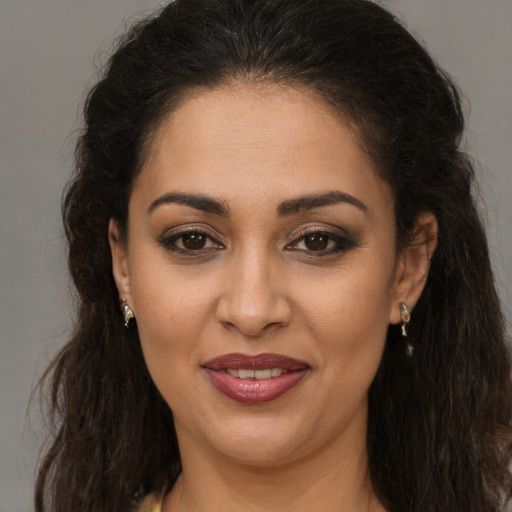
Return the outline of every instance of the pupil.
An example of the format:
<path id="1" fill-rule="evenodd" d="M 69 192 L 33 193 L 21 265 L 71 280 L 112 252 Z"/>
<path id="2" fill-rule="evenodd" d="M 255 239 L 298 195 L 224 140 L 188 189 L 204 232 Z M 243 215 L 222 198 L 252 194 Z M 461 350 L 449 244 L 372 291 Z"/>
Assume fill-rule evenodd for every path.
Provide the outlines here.
<path id="1" fill-rule="evenodd" d="M 197 233 L 188 234 L 183 236 L 182 241 L 184 247 L 191 250 L 198 250 L 203 248 L 207 239 L 204 235 Z"/>
<path id="2" fill-rule="evenodd" d="M 306 237 L 305 242 L 306 247 L 310 250 L 316 251 L 321 250 L 326 250 L 328 242 L 328 238 L 324 235 L 320 234 L 313 234 Z"/>

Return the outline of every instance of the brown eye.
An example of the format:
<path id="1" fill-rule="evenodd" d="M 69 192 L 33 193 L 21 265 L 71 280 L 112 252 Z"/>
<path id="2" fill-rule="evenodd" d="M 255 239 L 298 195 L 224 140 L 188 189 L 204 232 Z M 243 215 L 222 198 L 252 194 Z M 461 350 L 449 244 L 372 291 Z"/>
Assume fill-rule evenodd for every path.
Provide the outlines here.
<path id="1" fill-rule="evenodd" d="M 207 238 L 208 237 L 201 233 L 189 233 L 191 234 L 186 234 L 181 237 L 182 241 L 182 244 L 185 249 L 192 250 L 199 250 L 204 248 L 206 244 Z"/>
<path id="2" fill-rule="evenodd" d="M 304 243 L 307 249 L 313 251 L 323 251 L 327 249 L 329 243 L 329 239 L 326 235 L 319 233 L 314 233 L 304 237 Z"/>
<path id="3" fill-rule="evenodd" d="M 320 258 L 325 256 L 334 255 L 338 253 L 344 253 L 353 248 L 359 246 L 354 237 L 347 233 L 337 233 L 329 231 L 311 230 L 303 233 L 285 248 L 296 252 Z"/>
<path id="4" fill-rule="evenodd" d="M 211 251 L 224 249 L 223 245 L 212 237 L 208 233 L 193 229 L 186 230 L 164 237 L 159 240 L 160 244 L 167 250 L 185 255 L 192 256 L 200 254 L 204 254 Z"/>

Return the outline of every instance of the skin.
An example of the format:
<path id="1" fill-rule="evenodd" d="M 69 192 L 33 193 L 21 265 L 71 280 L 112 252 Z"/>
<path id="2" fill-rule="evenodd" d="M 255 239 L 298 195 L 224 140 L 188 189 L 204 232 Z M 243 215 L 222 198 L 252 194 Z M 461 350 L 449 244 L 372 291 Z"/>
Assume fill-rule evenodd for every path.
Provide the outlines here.
<path id="1" fill-rule="evenodd" d="M 233 511 L 344 510 L 352 512 L 386 510 L 375 496 L 367 476 L 366 441 L 368 390 L 380 363 L 389 324 L 400 323 L 400 302 L 412 309 L 423 290 L 437 230 L 435 218 L 428 212 L 417 219 L 414 244 L 397 256 L 392 192 L 377 175 L 372 160 L 362 149 L 352 128 L 311 92 L 279 86 L 257 87 L 241 83 L 191 94 L 160 126 L 149 145 L 146 162 L 135 182 L 129 205 L 128 242 L 122 243 L 115 221 L 110 223 L 109 234 L 113 258 L 113 270 L 120 296 L 125 298 L 135 313 L 144 355 L 153 380 L 173 411 L 183 465 L 182 475 L 163 503 L 163 511 Z M 274 401 L 251 406 L 230 400 L 213 387 L 200 365 L 213 358 L 233 351 L 252 355 L 272 351 L 307 362 L 311 370 L 298 386 Z M 350 195 L 365 206 L 342 202 L 280 214 L 277 206 L 296 197 L 335 191 Z M 229 208 L 229 215 L 206 212 L 184 204 L 161 203 L 148 212 L 154 201 L 168 193 L 202 194 Z M 191 238 L 168 238 L 186 227 L 210 236 L 202 250 L 185 252 Z M 305 236 L 313 230 L 324 232 L 324 253 Z"/>

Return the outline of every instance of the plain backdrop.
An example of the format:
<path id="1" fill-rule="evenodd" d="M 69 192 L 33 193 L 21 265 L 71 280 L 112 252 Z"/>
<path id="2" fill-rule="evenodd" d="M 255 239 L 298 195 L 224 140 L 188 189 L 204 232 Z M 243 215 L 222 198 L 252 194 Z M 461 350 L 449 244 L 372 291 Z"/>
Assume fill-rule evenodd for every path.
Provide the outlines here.
<path id="1" fill-rule="evenodd" d="M 0 439 L 0 512 L 24 512 L 32 509 L 32 491 L 35 463 L 43 432 L 37 399 L 29 409 L 28 404 L 36 382 L 50 359 L 67 338 L 72 320 L 60 217 L 60 195 L 72 167 L 73 147 L 77 131 L 81 125 L 80 108 L 86 91 L 95 81 L 99 67 L 109 56 L 115 36 L 119 36 L 127 25 L 163 3 L 152 0 L 0 0 Z M 465 145 L 478 162 L 481 202 L 488 227 L 497 280 L 507 317 L 511 319 L 512 279 L 512 175 L 510 169 L 512 158 L 512 60 L 509 55 L 512 44 L 512 0 L 389 0 L 384 3 L 398 14 L 456 80 L 465 94 L 469 128 Z"/>

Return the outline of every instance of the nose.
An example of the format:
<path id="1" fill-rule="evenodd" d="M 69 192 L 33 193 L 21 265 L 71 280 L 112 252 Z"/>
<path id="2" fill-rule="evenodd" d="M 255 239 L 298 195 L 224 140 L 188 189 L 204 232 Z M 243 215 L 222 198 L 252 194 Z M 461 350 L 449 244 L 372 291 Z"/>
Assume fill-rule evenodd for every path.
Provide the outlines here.
<path id="1" fill-rule="evenodd" d="M 217 320 L 226 328 L 232 331 L 237 331 L 247 337 L 259 337 L 289 324 L 292 316 L 292 307 L 285 291 L 286 283 L 282 273 L 265 255 L 253 256 L 239 257 L 228 269 L 229 275 L 224 281 L 222 293 L 218 302 L 216 312 Z"/>

